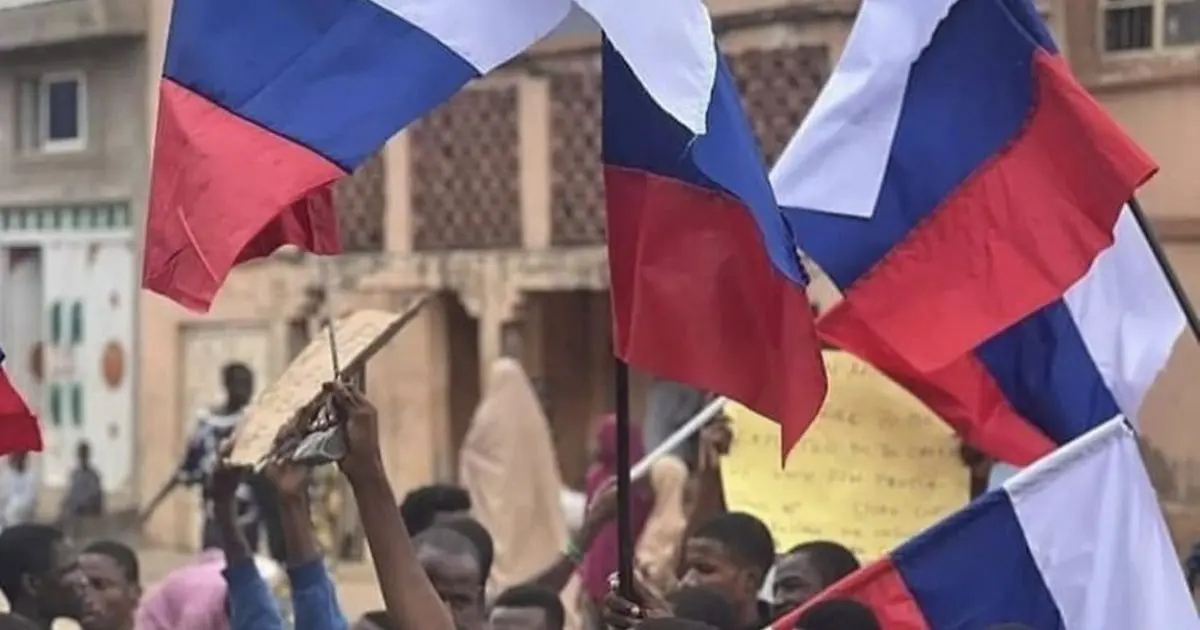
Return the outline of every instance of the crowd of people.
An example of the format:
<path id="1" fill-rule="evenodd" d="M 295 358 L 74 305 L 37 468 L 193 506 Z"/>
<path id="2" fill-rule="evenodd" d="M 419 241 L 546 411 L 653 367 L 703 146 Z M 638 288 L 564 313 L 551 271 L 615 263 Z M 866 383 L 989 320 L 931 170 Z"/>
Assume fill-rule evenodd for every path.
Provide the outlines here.
<path id="1" fill-rule="evenodd" d="M 604 628 L 654 630 L 762 630 L 790 611 L 809 604 L 792 627 L 798 630 L 878 630 L 882 627 L 870 609 L 850 599 L 810 600 L 861 565 L 849 548 L 832 540 L 809 540 L 779 555 L 770 529 L 754 515 L 727 510 L 722 492 L 721 459 L 732 439 L 728 424 L 718 420 L 701 432 L 694 457 L 667 455 L 655 461 L 646 480 L 635 484 L 631 526 L 637 537 L 633 584 L 617 584 L 616 420 L 607 416 L 597 426 L 587 478 L 587 505 L 577 527 L 571 528 L 562 506 L 562 484 L 548 424 L 529 379 L 517 361 L 501 358 L 492 368 L 488 385 L 461 450 L 459 485 L 432 485 L 410 491 L 398 505 L 382 462 L 377 411 L 359 390 L 339 382 L 326 385 L 328 400 L 344 425 L 348 455 L 337 464 L 352 492 L 384 605 L 350 622 L 343 613 L 310 514 L 312 468 L 285 460 L 271 462 L 255 483 L 250 472 L 227 467 L 220 455 L 229 431 L 203 430 L 208 449 L 190 450 L 183 471 L 202 486 L 207 505 L 201 554 L 143 593 L 137 554 L 129 547 L 113 541 L 97 541 L 77 551 L 61 527 L 26 522 L 0 531 L 0 591 L 10 603 L 10 612 L 0 616 L 0 630 L 48 630 L 55 618 L 75 618 L 84 630 L 474 630 L 590 630 Z M 255 557 L 257 531 L 247 526 L 247 494 L 248 490 L 276 516 L 278 555 L 286 567 L 286 590 L 276 589 Z M 240 384 L 246 375 L 235 369 L 224 374 L 239 398 L 219 416 L 234 417 L 250 394 Z M 631 445 L 635 459 L 643 452 L 636 430 Z"/>

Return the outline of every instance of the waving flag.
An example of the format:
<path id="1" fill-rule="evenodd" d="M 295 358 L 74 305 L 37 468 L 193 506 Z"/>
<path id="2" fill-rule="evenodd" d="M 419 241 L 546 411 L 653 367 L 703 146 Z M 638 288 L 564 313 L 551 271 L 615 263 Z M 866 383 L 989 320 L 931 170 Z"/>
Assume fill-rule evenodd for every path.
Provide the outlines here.
<path id="1" fill-rule="evenodd" d="M 1154 492 L 1142 462 L 1134 434 L 1119 417 L 1051 455 L 946 520 L 830 588 L 813 602 L 830 597 L 852 597 L 873 608 L 886 630 L 982 630 L 997 623 L 1020 623 L 1039 630 L 1118 630 L 1164 628 L 1176 630 L 1200 630 L 1200 623 Z M 778 630 L 792 630 L 798 610 L 771 624 Z"/>
<path id="2" fill-rule="evenodd" d="M 1116 224 L 1114 245 L 1102 252 L 1086 275 L 1057 300 L 997 335 L 946 368 L 924 374 L 883 351 L 881 345 L 864 348 L 862 355 L 914 393 L 957 429 L 966 440 L 1001 460 L 1023 465 L 1095 427 L 1119 412 L 1134 420 L 1148 391 L 1167 362 L 1186 320 L 1130 209 L 1125 209 Z M 837 321 L 824 332 L 829 340 L 854 339 L 855 331 Z"/>
<path id="3" fill-rule="evenodd" d="M 504 63 L 549 32 L 568 14 L 570 0 L 303 0 L 175 0 L 161 88 L 142 285 L 193 309 L 206 310 L 233 265 L 290 243 L 321 255 L 340 252 L 336 218 L 326 186 L 361 164 L 399 130 L 449 98 L 471 80 Z"/>
<path id="4" fill-rule="evenodd" d="M 814 418 L 825 396 L 826 381 L 806 290 L 806 278 L 768 182 L 757 147 L 730 73 L 717 50 L 708 13 L 699 0 L 667 0 L 639 5 L 636 13 L 608 0 L 589 0 L 579 3 L 594 16 L 607 35 L 603 48 L 603 153 L 616 353 L 630 364 L 654 374 L 728 396 L 781 423 L 784 451 L 788 451 Z"/>
<path id="5" fill-rule="evenodd" d="M 906 0 L 866 0 L 835 75 L 772 173 L 772 181 L 801 246 L 843 291 L 845 298 L 829 315 L 861 332 L 860 338 L 841 338 L 853 352 L 862 344 L 883 344 L 923 373 L 945 367 L 1002 330 L 1057 299 L 1088 270 L 1096 256 L 1113 243 L 1113 228 L 1121 207 L 1157 168 L 1071 76 L 1030 0 L 936 0 L 916 9 Z M 854 164 L 852 158 L 872 151 L 881 157 Z"/>
<path id="6" fill-rule="evenodd" d="M 39 426 L 37 420 L 21 396 L 9 380 L 2 366 L 5 355 L 0 349 L 0 455 L 23 451 L 40 451 L 43 445 Z"/>
<path id="7" fill-rule="evenodd" d="M 802 246 L 844 291 L 847 299 L 820 322 L 822 337 L 876 365 L 923 400 L 971 443 L 1005 461 L 1024 465 L 1120 412 L 1132 418 L 1183 327 L 1183 318 L 1142 234 L 1123 203 L 1155 168 L 1069 76 L 1033 8 L 1026 0 L 945 0 L 899 11 L 893 0 L 867 0 L 835 76 L 771 176 Z M 886 163 L 864 162 L 856 175 L 839 167 L 873 143 L 891 157 Z M 842 146 L 827 124 L 858 112 L 862 126 L 841 127 L 861 144 Z M 835 199 L 828 180 L 857 177 L 862 183 Z M 814 161 L 818 154 L 829 157 L 828 170 Z M 882 32 L 907 35 L 880 40 Z"/>

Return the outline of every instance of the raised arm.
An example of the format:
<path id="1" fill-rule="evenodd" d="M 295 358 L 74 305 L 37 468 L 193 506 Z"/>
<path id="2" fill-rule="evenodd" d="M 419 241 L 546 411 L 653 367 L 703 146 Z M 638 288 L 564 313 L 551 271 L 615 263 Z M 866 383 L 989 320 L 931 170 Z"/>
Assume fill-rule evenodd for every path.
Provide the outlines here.
<path id="1" fill-rule="evenodd" d="M 309 496 L 310 471 L 306 466 L 290 463 L 275 463 L 267 467 L 267 475 L 277 488 L 280 502 L 288 571 L 296 630 L 344 630 L 349 626 L 339 606 L 335 589 L 327 573 L 311 519 Z"/>
<path id="2" fill-rule="evenodd" d="M 267 585 L 259 573 L 241 527 L 237 525 L 235 497 L 243 472 L 219 466 L 214 472 L 210 487 L 213 502 L 214 518 L 219 529 L 222 546 L 226 559 L 226 567 L 223 574 L 227 584 L 230 613 L 230 630 L 284 630 L 284 622 Z"/>
<path id="3" fill-rule="evenodd" d="M 529 581 L 555 592 L 560 592 L 571 578 L 582 559 L 584 553 L 589 549 L 602 528 L 616 516 L 617 507 L 615 478 L 607 482 L 596 494 L 587 507 L 582 525 L 555 562 Z"/>
<path id="4" fill-rule="evenodd" d="M 393 624 L 403 630 L 455 630 L 450 613 L 439 597 L 418 561 L 413 544 L 396 507 L 394 494 L 384 471 L 379 447 L 377 412 L 361 393 L 342 383 L 327 384 L 335 410 L 345 427 L 348 453 L 340 465 L 353 490 L 359 510 L 364 531 L 370 549 L 386 610 Z"/>

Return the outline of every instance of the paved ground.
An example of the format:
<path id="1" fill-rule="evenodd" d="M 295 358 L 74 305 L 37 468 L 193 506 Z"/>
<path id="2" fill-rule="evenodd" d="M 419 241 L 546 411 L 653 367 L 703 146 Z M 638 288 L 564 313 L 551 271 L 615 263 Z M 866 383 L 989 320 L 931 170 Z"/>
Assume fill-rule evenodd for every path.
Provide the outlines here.
<path id="1" fill-rule="evenodd" d="M 339 599 L 346 617 L 352 622 L 364 612 L 381 608 L 381 601 L 372 567 L 365 563 L 342 563 L 335 571 L 334 579 L 338 590 Z M 187 562 L 192 556 L 180 552 L 158 549 L 139 549 L 145 586 L 149 587 L 173 569 Z"/>

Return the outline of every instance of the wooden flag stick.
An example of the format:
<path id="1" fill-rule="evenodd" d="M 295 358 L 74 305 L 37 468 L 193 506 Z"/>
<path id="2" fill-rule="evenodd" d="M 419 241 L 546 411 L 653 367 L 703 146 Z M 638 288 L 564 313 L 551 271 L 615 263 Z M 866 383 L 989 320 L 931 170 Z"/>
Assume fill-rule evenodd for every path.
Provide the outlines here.
<path id="1" fill-rule="evenodd" d="M 616 357 L 615 366 L 616 461 L 618 511 L 617 516 L 618 550 L 618 588 L 621 595 L 632 602 L 635 598 L 635 591 L 633 586 L 634 562 L 633 556 L 635 544 L 632 523 L 632 496 L 630 438 L 630 422 L 629 373 L 627 363 Z"/>

